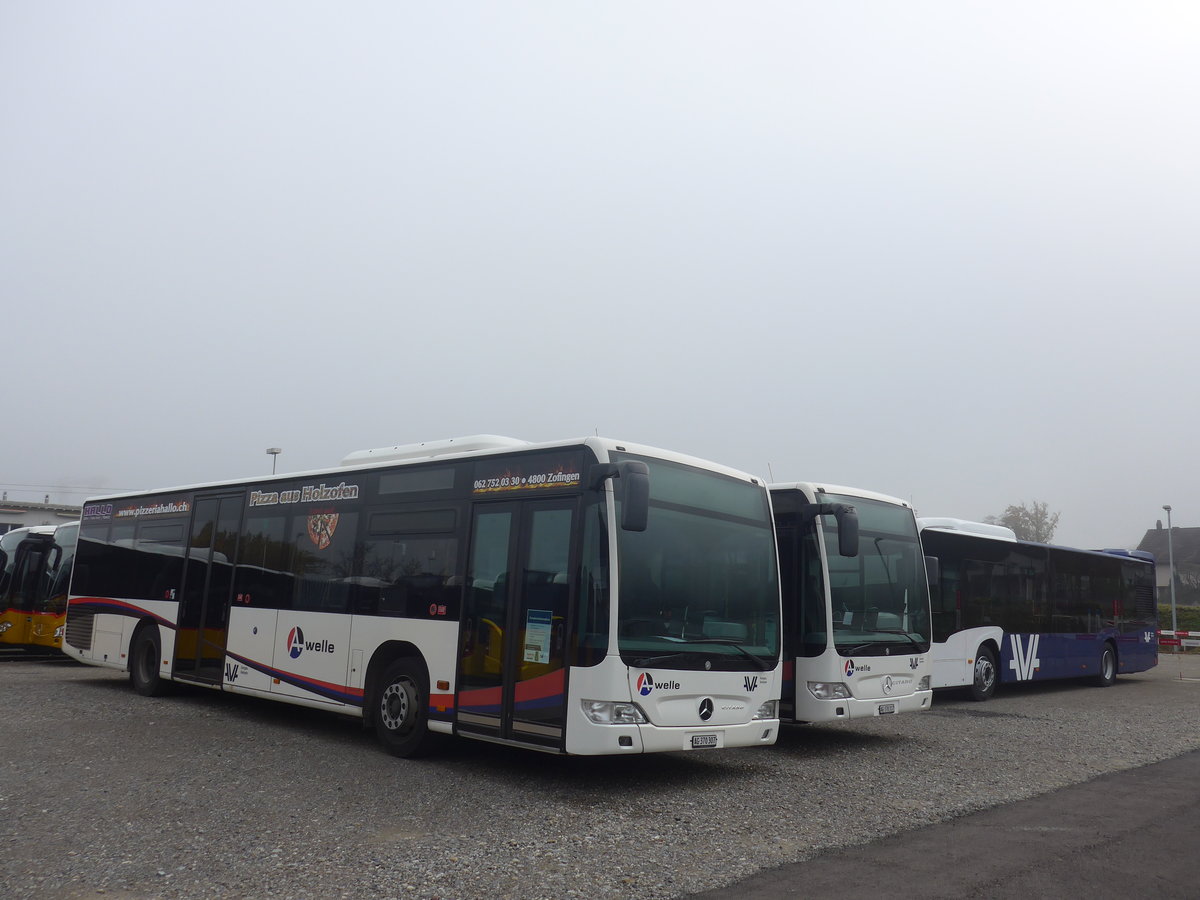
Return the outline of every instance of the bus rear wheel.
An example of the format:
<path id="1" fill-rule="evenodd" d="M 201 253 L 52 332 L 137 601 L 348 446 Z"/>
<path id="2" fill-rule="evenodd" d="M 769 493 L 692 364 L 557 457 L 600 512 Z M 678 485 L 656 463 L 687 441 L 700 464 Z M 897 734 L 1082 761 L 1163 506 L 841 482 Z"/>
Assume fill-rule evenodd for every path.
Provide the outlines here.
<path id="1" fill-rule="evenodd" d="M 1099 672 L 1096 677 L 1095 682 L 1098 686 L 1105 687 L 1111 686 L 1115 683 L 1116 677 L 1117 663 L 1115 650 L 1110 643 L 1106 643 L 1101 655 Z"/>
<path id="2" fill-rule="evenodd" d="M 151 624 L 141 628 L 134 637 L 130 650 L 129 674 L 131 683 L 136 692 L 144 696 L 161 696 L 167 692 L 169 684 L 160 674 L 161 645 L 157 625 Z"/>
<path id="3" fill-rule="evenodd" d="M 428 678 L 421 663 L 408 659 L 399 659 L 389 665 L 380 680 L 374 701 L 374 723 L 377 736 L 387 752 L 402 758 L 413 758 L 426 755 L 433 749 L 436 736 L 428 730 Z"/>
<path id="4" fill-rule="evenodd" d="M 972 683 L 970 688 L 972 699 L 979 701 L 985 701 L 992 697 L 995 691 L 998 675 L 995 657 L 992 651 L 985 647 L 980 647 L 977 652 L 974 665 Z"/>

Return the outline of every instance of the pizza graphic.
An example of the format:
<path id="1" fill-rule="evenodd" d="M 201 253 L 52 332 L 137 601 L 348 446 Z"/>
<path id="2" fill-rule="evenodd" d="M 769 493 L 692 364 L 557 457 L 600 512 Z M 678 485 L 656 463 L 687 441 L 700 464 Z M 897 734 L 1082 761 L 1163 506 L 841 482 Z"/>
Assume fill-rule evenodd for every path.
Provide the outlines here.
<path id="1" fill-rule="evenodd" d="M 333 535 L 336 530 L 340 514 L 334 513 L 319 513 L 321 514 L 310 515 L 307 520 L 307 526 L 308 536 L 318 550 L 323 550 L 330 546 Z"/>

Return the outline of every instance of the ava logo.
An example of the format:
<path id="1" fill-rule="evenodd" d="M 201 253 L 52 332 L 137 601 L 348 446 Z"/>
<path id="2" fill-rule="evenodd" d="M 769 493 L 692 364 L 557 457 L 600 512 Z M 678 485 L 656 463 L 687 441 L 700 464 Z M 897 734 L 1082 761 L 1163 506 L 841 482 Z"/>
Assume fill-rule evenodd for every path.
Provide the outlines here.
<path id="1" fill-rule="evenodd" d="M 1017 680 L 1022 681 L 1032 680 L 1034 673 L 1040 668 L 1040 661 L 1037 657 L 1040 635 L 1034 634 L 1029 636 L 1027 648 L 1023 643 L 1018 635 L 1010 635 L 1010 644 L 1013 657 L 1008 666 L 1015 672 Z"/>
<path id="2" fill-rule="evenodd" d="M 714 709 L 714 705 L 711 698 L 704 698 L 699 705 L 699 716 L 702 721 L 707 721 L 712 717 Z"/>
<path id="3" fill-rule="evenodd" d="M 319 551 L 329 547 L 338 524 L 339 514 L 335 513 L 321 513 L 307 517 L 307 531 L 310 539 Z"/>
<path id="4" fill-rule="evenodd" d="M 744 687 L 747 692 L 752 692 L 756 690 L 758 686 L 759 678 L 758 676 L 744 676 Z"/>
<path id="5" fill-rule="evenodd" d="M 916 670 L 919 665 L 919 660 L 916 656 L 909 659 L 909 665 L 911 670 Z"/>
<path id="6" fill-rule="evenodd" d="M 227 662 L 225 665 L 225 681 L 228 683 L 236 682 L 238 676 L 240 671 L 240 666 L 235 663 L 231 663 Z"/>
<path id="7" fill-rule="evenodd" d="M 853 676 L 855 670 L 853 660 L 847 660 L 845 667 L 845 672 L 847 679 Z"/>
<path id="8" fill-rule="evenodd" d="M 293 659 L 298 658 L 301 654 L 304 644 L 304 638 L 302 630 L 298 626 L 292 628 L 288 635 L 287 642 L 289 656 Z"/>
<path id="9" fill-rule="evenodd" d="M 1153 640 L 1153 633 L 1148 631 L 1143 634 L 1143 641 L 1150 644 Z"/>

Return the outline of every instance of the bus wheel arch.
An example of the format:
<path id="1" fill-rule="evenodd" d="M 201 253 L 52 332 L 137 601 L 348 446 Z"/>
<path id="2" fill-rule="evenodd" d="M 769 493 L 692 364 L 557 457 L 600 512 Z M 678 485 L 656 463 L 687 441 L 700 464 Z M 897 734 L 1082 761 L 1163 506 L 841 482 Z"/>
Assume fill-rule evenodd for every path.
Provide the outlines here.
<path id="1" fill-rule="evenodd" d="M 1099 671 L 1095 678 L 1096 685 L 1102 687 L 1109 687 L 1115 683 L 1118 665 L 1117 651 L 1113 641 L 1106 640 L 1101 651 Z"/>
<path id="2" fill-rule="evenodd" d="M 1000 672 L 998 666 L 999 655 L 998 650 L 991 641 L 986 641 L 977 648 L 973 667 L 972 680 L 969 688 L 972 699 L 981 702 L 988 700 L 993 696 L 1000 678 Z"/>
<path id="3" fill-rule="evenodd" d="M 437 736 L 428 729 L 429 695 L 429 679 L 428 668 L 420 652 L 411 644 L 398 642 L 380 647 L 369 665 L 364 689 L 364 725 L 373 727 L 380 742 L 388 752 L 399 757 L 412 758 L 425 755 L 434 749 Z"/>
<path id="4" fill-rule="evenodd" d="M 135 628 L 130 644 L 128 668 L 131 685 L 136 692 L 144 696 L 161 696 L 169 691 L 170 683 L 160 675 L 161 647 L 161 638 L 158 625 L 154 620 L 147 619 L 140 622 Z"/>

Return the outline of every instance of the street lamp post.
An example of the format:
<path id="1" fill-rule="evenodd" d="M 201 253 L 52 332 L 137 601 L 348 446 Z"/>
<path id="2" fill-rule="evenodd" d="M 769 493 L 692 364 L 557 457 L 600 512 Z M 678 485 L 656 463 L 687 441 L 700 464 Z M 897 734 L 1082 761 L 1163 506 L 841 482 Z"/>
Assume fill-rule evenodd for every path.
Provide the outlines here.
<path id="1" fill-rule="evenodd" d="M 1171 608 L 1173 637 L 1178 641 L 1176 609 L 1176 590 L 1175 586 L 1176 578 L 1173 559 L 1173 539 L 1171 521 L 1172 506 L 1165 505 L 1161 508 L 1166 511 L 1168 520 L 1168 552 L 1169 556 Z"/>
<path id="2" fill-rule="evenodd" d="M 276 465 L 277 457 L 282 451 L 282 449 L 277 447 L 267 448 L 266 453 L 272 456 L 272 474 L 274 475 L 276 471 Z"/>

